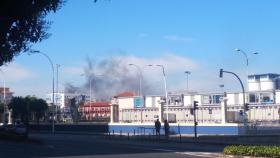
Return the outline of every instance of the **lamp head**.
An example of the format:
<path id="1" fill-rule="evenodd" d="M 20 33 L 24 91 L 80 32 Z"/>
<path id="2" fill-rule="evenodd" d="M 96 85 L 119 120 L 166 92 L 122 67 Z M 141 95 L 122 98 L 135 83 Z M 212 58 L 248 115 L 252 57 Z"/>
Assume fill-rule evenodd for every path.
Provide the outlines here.
<path id="1" fill-rule="evenodd" d="M 222 78 L 223 78 L 223 69 L 220 69 L 220 72 L 219 77 Z"/>
<path id="2" fill-rule="evenodd" d="M 235 51 L 241 51 L 241 49 L 237 48 L 235 48 Z"/>
<path id="3" fill-rule="evenodd" d="M 31 50 L 26 54 L 30 55 L 38 53 L 40 53 L 40 51 L 36 50 Z"/>

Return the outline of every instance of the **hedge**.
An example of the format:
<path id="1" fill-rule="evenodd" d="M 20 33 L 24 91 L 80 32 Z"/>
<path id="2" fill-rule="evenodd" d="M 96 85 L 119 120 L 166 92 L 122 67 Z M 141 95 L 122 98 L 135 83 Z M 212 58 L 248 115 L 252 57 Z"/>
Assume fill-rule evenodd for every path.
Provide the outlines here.
<path id="1" fill-rule="evenodd" d="M 267 157 L 280 158 L 280 146 L 248 146 L 240 145 L 238 146 L 228 146 L 224 148 L 224 154 L 227 155 L 245 156 L 263 157 Z"/>

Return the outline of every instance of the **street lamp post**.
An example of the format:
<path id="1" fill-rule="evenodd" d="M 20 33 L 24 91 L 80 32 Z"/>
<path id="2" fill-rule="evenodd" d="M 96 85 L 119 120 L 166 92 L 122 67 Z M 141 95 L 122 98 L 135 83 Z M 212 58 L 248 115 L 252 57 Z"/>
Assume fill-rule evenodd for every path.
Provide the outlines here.
<path id="1" fill-rule="evenodd" d="M 233 72 L 222 70 L 224 69 L 220 69 L 220 72 L 219 77 L 222 78 L 223 78 L 223 73 L 226 73 L 234 75 L 238 80 L 241 86 L 243 95 L 243 107 L 244 119 L 243 121 L 245 128 L 246 131 L 247 121 L 247 115 L 246 111 L 248 110 L 248 104 L 246 104 L 245 97 L 245 91 L 244 86 L 239 76 Z"/>
<path id="2" fill-rule="evenodd" d="M 88 74 L 89 80 L 90 84 L 89 82 L 89 87 L 90 93 L 89 91 L 90 95 L 90 121 L 92 117 L 91 111 L 92 112 L 91 106 L 92 108 L 91 104 L 92 106 L 92 84 L 93 78 L 91 73 L 89 76 Z M 92 75 L 96 77 L 99 76 L 105 76 L 103 75 Z M 81 74 L 81 76 L 86 76 L 86 74 Z"/>
<path id="3" fill-rule="evenodd" d="M 56 93 L 55 97 L 56 103 L 55 102 L 56 106 L 56 115 L 57 117 L 57 112 L 58 108 L 57 110 L 58 103 L 58 99 L 59 87 L 58 83 L 59 79 L 58 77 L 59 73 L 59 69 L 60 65 L 58 64 L 56 64 L 56 70 L 57 74 L 55 75 L 57 75 L 56 86 Z"/>
<path id="4" fill-rule="evenodd" d="M 90 118 L 89 118 L 91 121 L 91 113 L 92 109 L 91 109 L 92 95 L 92 78 L 91 74 L 87 77 L 89 77 L 89 93 L 90 97 L 89 95 L 90 98 L 90 102 L 89 100 L 90 104 L 89 102 L 90 106 L 90 113 L 89 111 L 90 115 Z M 86 74 L 81 74 L 81 76 L 86 76 Z"/>
<path id="5" fill-rule="evenodd" d="M 192 73 L 189 71 L 185 71 L 185 73 L 187 77 L 187 92 L 189 92 L 189 75 Z"/>
<path id="6" fill-rule="evenodd" d="M 166 108 L 166 119 L 168 123 L 169 121 L 168 114 L 169 112 L 168 101 L 167 86 L 166 79 L 166 75 L 164 65 L 154 65 L 162 68 L 163 78 L 164 82 L 165 94 L 166 102 L 165 100 Z M 146 65 L 149 66 L 154 66 L 152 65 Z M 160 112 L 161 115 L 161 110 L 159 110 Z"/>
<path id="7" fill-rule="evenodd" d="M 54 104 L 55 106 L 54 99 L 55 98 L 54 95 L 55 92 L 54 87 L 55 87 L 54 84 L 55 77 L 53 76 L 55 76 L 54 73 L 54 65 L 50 57 L 46 54 L 40 51 L 35 50 L 31 50 L 30 53 L 31 54 L 40 54 L 47 58 L 47 59 L 49 62 L 51 66 L 52 72 L 52 131 L 53 135 L 55 132 L 54 117 Z"/>
<path id="8" fill-rule="evenodd" d="M 90 85 L 89 83 L 90 89 L 90 121 L 92 117 L 92 112 L 91 114 L 92 110 L 91 106 L 92 102 L 92 76 L 90 75 L 89 77 L 90 81 Z"/>
<path id="9" fill-rule="evenodd" d="M 249 72 L 249 58 L 246 52 L 241 49 L 237 48 L 236 47 L 235 51 L 242 53 L 246 60 L 246 76 L 247 74 L 246 78 L 248 78 Z M 254 55 L 258 55 L 260 53 L 256 52 L 253 52 Z"/>
<path id="10" fill-rule="evenodd" d="M 142 77 L 142 71 L 140 67 L 138 65 L 134 64 L 129 64 L 129 66 L 133 66 L 136 67 L 137 71 L 138 69 L 139 77 L 139 93 L 138 91 L 140 97 L 141 95 L 142 97 L 142 79 L 143 75 Z"/>

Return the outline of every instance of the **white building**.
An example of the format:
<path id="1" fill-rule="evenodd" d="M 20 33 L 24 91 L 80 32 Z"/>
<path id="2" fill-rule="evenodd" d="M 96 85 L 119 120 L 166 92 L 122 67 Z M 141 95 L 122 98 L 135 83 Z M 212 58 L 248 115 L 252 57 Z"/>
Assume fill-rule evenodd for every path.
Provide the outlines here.
<path id="1" fill-rule="evenodd" d="M 197 100 L 199 107 L 197 111 L 197 118 L 200 123 L 222 123 L 222 115 L 226 115 L 226 122 L 241 122 L 244 116 L 243 109 L 243 94 L 239 92 L 236 93 L 229 93 L 225 94 L 221 93 L 215 93 L 201 94 L 197 93 L 177 94 L 169 94 L 167 101 L 168 105 L 162 107 L 160 103 L 165 102 L 165 96 L 146 96 L 142 97 L 138 96 L 123 96 L 115 98 L 112 104 L 111 115 L 112 117 L 111 122 L 120 122 L 131 123 L 138 122 L 145 123 L 154 122 L 161 115 L 165 119 L 168 113 L 169 121 L 180 123 L 189 123 L 193 122 L 193 116 L 190 109 L 193 108 L 193 102 Z M 252 122 L 257 121 L 278 121 L 280 118 L 280 89 L 279 74 L 262 74 L 260 75 L 252 75 L 248 77 L 248 91 L 245 95 L 245 102 L 249 103 L 248 120 Z M 221 104 L 224 100 L 226 98 L 226 113 L 223 112 Z M 160 114 L 159 108 L 163 108 L 162 113 Z M 143 104 L 139 104 L 139 100 L 142 100 Z"/>
<path id="2" fill-rule="evenodd" d="M 73 93 L 67 93 L 61 92 L 59 93 L 54 93 L 54 99 L 55 97 L 54 104 L 56 105 L 61 108 L 61 109 L 66 107 L 69 106 L 70 102 L 71 99 L 75 98 L 76 100 L 76 102 L 83 102 L 81 101 L 85 102 L 89 101 L 89 97 L 88 95 Z M 46 102 L 51 106 L 53 102 L 53 93 L 48 93 L 46 97 Z"/>
<path id="3" fill-rule="evenodd" d="M 251 103 L 267 103 L 265 104 L 274 103 L 280 103 L 279 101 L 280 81 L 280 76 L 279 74 L 275 74 L 270 73 L 270 74 L 250 75 L 248 78 L 248 102 Z"/>
<path id="4" fill-rule="evenodd" d="M 6 88 L 0 87 L 0 102 L 5 103 L 9 103 L 13 96 L 13 92 L 10 91 L 10 88 L 4 87 Z"/>

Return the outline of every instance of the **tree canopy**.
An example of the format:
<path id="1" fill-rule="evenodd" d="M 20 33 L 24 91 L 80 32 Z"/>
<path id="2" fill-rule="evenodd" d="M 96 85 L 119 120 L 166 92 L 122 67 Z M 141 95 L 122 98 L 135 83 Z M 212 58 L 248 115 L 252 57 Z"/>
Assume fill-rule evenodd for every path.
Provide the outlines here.
<path id="1" fill-rule="evenodd" d="M 45 18 L 48 13 L 52 11 L 55 12 L 61 7 L 65 0 L 1 0 L 0 3 L 0 66 L 7 62 L 11 61 L 13 58 L 15 56 L 22 52 L 25 52 L 29 50 L 32 43 L 40 42 L 44 39 L 48 38 L 49 34 L 48 35 L 47 30 L 50 24 Z"/>
<path id="2" fill-rule="evenodd" d="M 11 101 L 8 105 L 9 109 L 12 109 L 12 116 L 14 121 L 20 118 L 21 122 L 28 124 L 29 120 L 31 114 L 34 114 L 37 120 L 37 121 L 44 116 L 46 111 L 47 111 L 48 107 L 47 103 L 42 99 L 37 99 L 36 97 L 32 97 L 28 96 L 24 98 L 22 97 L 13 97 Z"/>
<path id="3" fill-rule="evenodd" d="M 12 116 L 14 121 L 17 121 L 15 120 L 20 119 L 22 122 L 27 123 L 28 121 L 29 108 L 26 98 L 20 97 L 13 97 L 11 101 L 8 105 L 9 109 L 12 109 Z"/>

